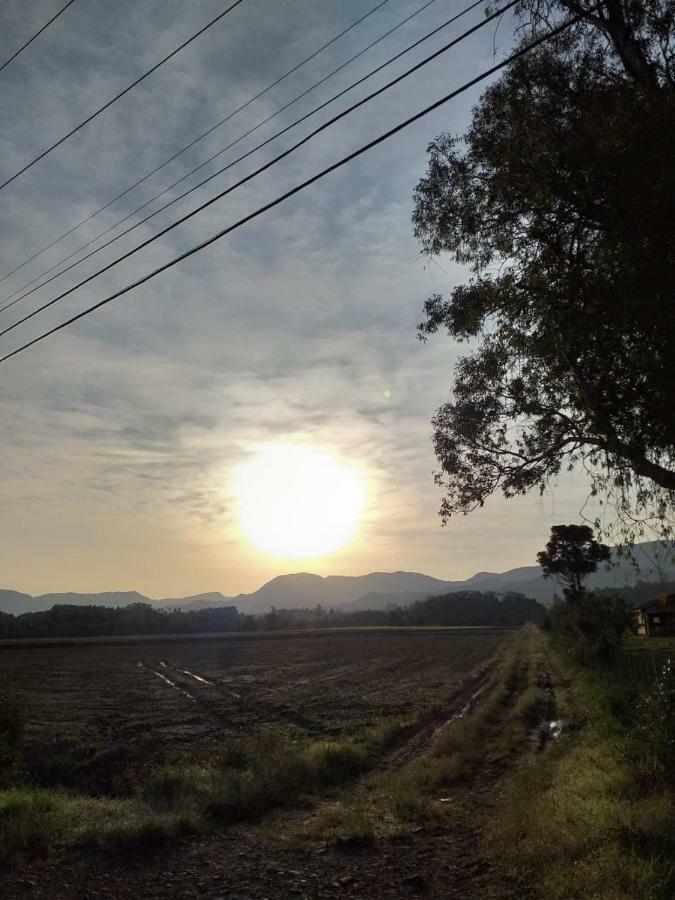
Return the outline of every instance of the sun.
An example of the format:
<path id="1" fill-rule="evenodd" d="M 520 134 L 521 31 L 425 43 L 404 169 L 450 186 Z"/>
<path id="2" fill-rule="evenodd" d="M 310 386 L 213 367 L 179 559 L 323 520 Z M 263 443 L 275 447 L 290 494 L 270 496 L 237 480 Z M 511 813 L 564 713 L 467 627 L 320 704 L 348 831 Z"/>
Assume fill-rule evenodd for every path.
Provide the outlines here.
<path id="1" fill-rule="evenodd" d="M 331 454 L 306 445 L 286 444 L 273 444 L 260 449 L 253 459 L 239 467 L 235 473 L 235 488 L 241 530 L 257 549 L 271 555 L 294 558 L 306 558 L 322 556 L 340 549 L 350 541 L 358 525 L 365 499 L 365 484 L 357 470 Z"/>

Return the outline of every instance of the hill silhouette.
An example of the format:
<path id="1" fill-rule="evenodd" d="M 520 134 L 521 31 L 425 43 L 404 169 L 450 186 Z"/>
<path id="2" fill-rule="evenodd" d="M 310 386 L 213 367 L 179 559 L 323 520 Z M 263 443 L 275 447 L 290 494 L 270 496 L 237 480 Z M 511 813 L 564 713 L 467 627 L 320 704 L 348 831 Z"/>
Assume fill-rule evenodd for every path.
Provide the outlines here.
<path id="1" fill-rule="evenodd" d="M 493 592 L 500 595 L 510 591 L 520 593 L 544 603 L 551 603 L 557 588 L 555 583 L 544 579 L 540 566 L 515 567 L 502 573 L 482 571 L 464 580 L 444 580 L 416 572 L 376 572 L 359 576 L 321 576 L 309 573 L 299 573 L 277 576 L 252 593 L 226 596 L 219 592 L 210 592 L 179 598 L 152 599 L 135 591 L 116 591 L 96 593 L 51 593 L 34 596 L 14 590 L 0 590 L 0 612 L 16 615 L 49 610 L 55 605 L 98 606 L 117 608 L 144 602 L 161 609 L 202 610 L 234 605 L 241 613 L 256 615 L 267 613 L 273 608 L 310 608 L 319 605 L 344 611 L 383 610 L 393 606 L 404 606 L 426 597 L 461 591 Z M 593 590 L 634 586 L 640 582 L 658 584 L 675 581 L 675 567 L 672 548 L 655 541 L 636 545 L 633 560 L 622 558 L 613 550 L 611 567 L 601 569 L 589 578 L 588 585 Z"/>

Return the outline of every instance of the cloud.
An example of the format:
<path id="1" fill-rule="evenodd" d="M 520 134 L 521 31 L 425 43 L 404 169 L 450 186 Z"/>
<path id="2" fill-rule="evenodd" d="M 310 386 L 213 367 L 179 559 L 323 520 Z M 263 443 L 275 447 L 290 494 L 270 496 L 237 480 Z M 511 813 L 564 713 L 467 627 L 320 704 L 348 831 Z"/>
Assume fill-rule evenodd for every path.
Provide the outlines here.
<path id="1" fill-rule="evenodd" d="M 425 168 L 425 146 L 439 130 L 463 131 L 477 90 L 201 253 L 5 365 L 0 382 L 3 530 L 0 551 L 6 584 L 32 591 L 133 587 L 151 595 L 252 589 L 277 572 L 281 562 L 258 557 L 238 538 L 231 489 L 232 471 L 259 442 L 292 439 L 331 449 L 367 473 L 371 491 L 368 512 L 355 545 L 312 565 L 323 574 L 405 567 L 451 578 L 532 560 L 554 515 L 543 500 L 496 501 L 476 517 L 439 528 L 429 419 L 447 396 L 457 348 L 441 337 L 422 346 L 414 337 L 424 298 L 435 289 L 447 290 L 463 273 L 446 261 L 443 271 L 422 261 L 410 227 L 411 191 Z M 237 106 L 363 12 L 363 4 L 288 0 L 281 15 L 273 0 L 251 0 L 67 143 L 0 193 L 0 272 L 6 272 Z M 75 5 L 3 74 L 1 156 L 5 177 L 108 98 L 223 7 L 215 0 L 198 4 L 94 0 Z M 320 169 L 491 62 L 493 35 L 486 30 L 443 60 L 327 132 L 280 165 L 0 341 L 6 350 L 137 277 Z M 1 300 L 208 155 L 256 123 L 420 4 L 393 0 L 382 11 L 151 180 L 0 285 Z M 269 135 L 448 16 L 438 4 L 262 131 Z M 113 258 L 274 153 L 268 148 L 81 266 L 87 274 Z M 6 3 L 2 51 L 6 54 L 53 12 L 53 3 L 20 4 Z M 83 277 L 78 268 L 1 316 L 7 323 Z M 583 488 L 575 481 L 555 514 L 570 516 Z M 258 134 L 241 143 L 242 151 L 261 138 Z"/>

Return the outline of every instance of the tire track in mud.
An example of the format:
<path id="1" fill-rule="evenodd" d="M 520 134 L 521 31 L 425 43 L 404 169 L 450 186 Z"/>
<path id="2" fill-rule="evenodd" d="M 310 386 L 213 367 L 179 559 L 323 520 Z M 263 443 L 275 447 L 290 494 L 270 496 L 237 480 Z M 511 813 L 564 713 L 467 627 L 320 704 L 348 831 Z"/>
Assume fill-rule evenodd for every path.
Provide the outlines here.
<path id="1" fill-rule="evenodd" d="M 169 663 L 162 659 L 159 664 L 162 668 L 169 669 L 173 671 L 178 672 L 191 678 L 201 684 L 211 687 L 221 687 L 227 684 L 230 679 L 220 678 L 215 680 L 211 680 L 194 672 Z M 228 687 L 222 688 L 226 694 L 238 701 L 242 701 L 242 694 Z"/>
<path id="2" fill-rule="evenodd" d="M 246 698 L 240 693 L 224 685 L 218 681 L 211 681 L 205 677 L 164 660 L 160 660 L 156 668 L 141 661 L 137 663 L 138 667 L 152 673 L 190 700 L 219 724 L 229 724 L 232 720 L 232 716 L 224 715 L 218 708 L 218 702 L 225 694 L 239 703 L 248 702 L 266 721 L 287 723 L 319 737 L 322 732 L 315 721 L 286 704 L 269 703 L 259 696 Z M 180 676 L 192 679 L 206 688 L 216 688 L 207 699 L 203 696 L 193 694 L 185 688 L 184 683 L 177 683 Z M 165 672 L 171 673 L 178 680 L 174 682 Z M 165 670 L 164 672 L 156 670 L 159 668 Z"/>
<path id="3" fill-rule="evenodd" d="M 435 737 L 450 723 L 467 715 L 473 708 L 486 687 L 495 665 L 494 662 L 461 682 L 457 692 L 450 698 L 449 707 L 442 711 L 435 710 L 421 717 L 418 721 L 403 729 L 378 763 L 370 769 L 369 775 L 402 767 L 429 750 Z"/>
<path id="4" fill-rule="evenodd" d="M 171 687 L 189 699 L 192 703 L 198 703 L 195 697 L 187 691 L 171 680 L 164 674 L 150 667 L 145 665 L 142 661 L 138 661 L 137 667 L 153 674 L 159 678 Z"/>
<path id="5" fill-rule="evenodd" d="M 177 671 L 192 678 L 198 682 L 210 686 L 214 686 L 215 683 L 189 670 L 168 664 L 166 661 L 162 660 L 158 663 L 160 667 Z"/>
<path id="6" fill-rule="evenodd" d="M 156 669 L 160 667 L 173 673 L 174 670 L 193 677 L 197 682 L 201 682 L 207 686 L 214 687 L 213 683 L 179 667 L 172 667 L 164 661 L 160 661 L 159 666 L 155 668 L 139 660 L 136 667 L 156 676 L 175 691 L 181 694 L 194 705 L 205 718 L 210 720 L 218 726 L 229 725 L 232 720 L 232 716 L 224 715 L 221 711 L 214 707 L 214 703 L 190 692 L 184 686 L 168 677 L 165 673 Z M 217 694 L 213 699 L 217 701 Z"/>

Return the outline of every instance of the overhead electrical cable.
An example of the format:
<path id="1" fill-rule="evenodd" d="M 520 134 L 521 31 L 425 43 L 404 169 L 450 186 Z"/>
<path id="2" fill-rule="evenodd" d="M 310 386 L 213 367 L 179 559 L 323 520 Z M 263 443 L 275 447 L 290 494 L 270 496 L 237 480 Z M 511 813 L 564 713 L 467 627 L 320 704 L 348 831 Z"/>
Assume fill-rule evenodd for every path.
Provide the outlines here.
<path id="1" fill-rule="evenodd" d="M 332 126 L 336 123 L 427 65 L 516 5 L 519 0 L 511 0 L 505 6 L 497 10 L 407 70 L 326 121 L 300 140 L 265 163 L 249 174 L 173 222 L 155 234 L 90 275 L 0 331 L 1 337 L 66 297 L 112 268 L 135 254 L 238 188 L 258 176 Z"/>
<path id="2" fill-rule="evenodd" d="M 55 149 L 60 146 L 81 129 L 87 125 L 157 70 L 243 2 L 243 0 L 234 0 L 234 2 L 189 38 L 160 60 L 125 88 L 55 142 L 48 147 L 20 169 L 0 184 L 0 191 L 7 186 Z"/>
<path id="3" fill-rule="evenodd" d="M 251 128 L 220 150 L 213 154 L 197 166 L 120 219 L 115 223 L 102 231 L 75 250 L 64 257 L 22 286 L 14 291 L 6 297 L 5 301 L 10 300 L 18 294 L 23 294 L 15 300 L 0 306 L 0 312 L 4 311 L 31 294 L 36 290 L 49 283 L 75 266 L 89 258 L 95 253 L 109 245 L 119 238 L 129 233 L 132 229 L 128 229 L 93 252 L 88 254 L 53 277 L 43 282 L 36 288 L 25 293 L 22 292 L 78 254 L 106 235 L 191 176 L 222 154 L 236 145 L 320 86 L 376 45 L 382 41 L 438 0 L 428 0 L 423 5 L 351 57 L 318 81 Z M 477 0 L 471 5 L 415 44 L 404 51 L 406 53 L 441 29 L 462 16 L 477 6 L 482 4 L 485 0 Z M 320 109 L 337 99 L 366 79 L 360 81 L 314 110 L 308 115 L 312 115 Z M 176 198 L 172 202 L 177 202 L 193 190 L 197 189 L 211 179 L 207 179 L 195 186 L 189 191 Z M 0 279 L 0 282 L 18 270 L 22 266 L 19 266 Z M 399 54 L 384 65 L 388 65 L 404 54 Z M 365 77 L 371 77 L 384 66 L 383 65 Z M 61 239 L 56 239 L 52 244 L 44 248 L 42 252 L 57 243 Z M 170 203 L 155 211 L 154 215 L 164 210 Z M 150 218 L 147 217 L 137 224 L 142 224 Z M 260 148 L 263 144 L 257 146 L 251 153 Z M 37 253 L 27 263 L 41 254 Z M 79 225 L 74 227 L 68 234 L 77 229 Z M 217 174 L 226 170 L 221 168 Z M 240 157 L 236 162 L 245 157 Z M 93 218 L 94 214 L 88 218 Z"/>
<path id="4" fill-rule="evenodd" d="M 4 62 L 0 66 L 0 73 L 8 66 L 39 36 L 55 21 L 60 17 L 75 0 L 68 0 L 68 2 L 62 7 L 35 33 Z"/>
<path id="5" fill-rule="evenodd" d="M 106 209 L 126 195 L 224 124 L 255 101 L 270 91 L 288 77 L 293 74 L 385 5 L 390 0 L 381 0 L 374 7 L 354 21 L 340 32 L 286 72 L 228 114 L 223 118 L 138 180 L 55 239 L 11 270 L 0 277 L 1 282 L 57 244 Z"/>
<path id="6" fill-rule="evenodd" d="M 214 172 L 204 179 L 90 252 L 33 287 L 35 283 L 131 218 L 237 144 L 291 106 L 338 71 L 348 64 L 349 60 L 302 93 L 231 142 L 184 175 L 65 257 L 8 296 L 4 305 L 0 306 L 0 314 L 87 260 L 214 179 L 342 97 L 434 36 L 484 1 L 478 0 L 469 7 L 447 20 L 419 39 L 301 117 Z M 395 28 L 399 27 L 404 23 L 399 23 Z M 356 55 L 361 55 L 365 50 Z"/>
<path id="7" fill-rule="evenodd" d="M 159 275 L 282 203 L 390 138 L 502 69 L 543 43 L 560 34 L 581 20 L 581 16 L 576 16 L 525 45 L 503 60 L 398 124 L 344 157 L 230 225 L 218 231 L 208 238 L 85 309 L 63 321 L 1 357 L 0 364 L 33 346 Z"/>

